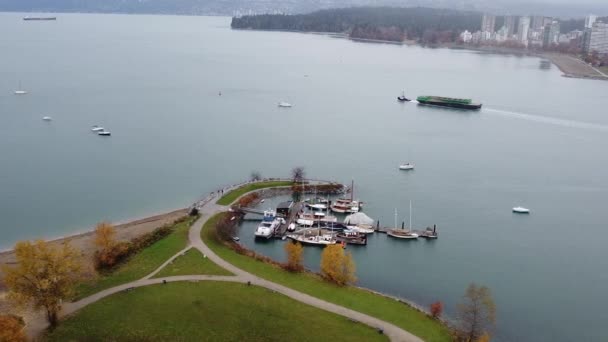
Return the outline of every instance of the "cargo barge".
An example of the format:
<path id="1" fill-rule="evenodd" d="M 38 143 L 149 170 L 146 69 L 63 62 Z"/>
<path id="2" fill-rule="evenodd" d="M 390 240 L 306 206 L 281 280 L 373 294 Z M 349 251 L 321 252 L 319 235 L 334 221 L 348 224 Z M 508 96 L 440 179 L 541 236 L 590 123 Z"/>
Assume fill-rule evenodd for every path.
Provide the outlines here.
<path id="1" fill-rule="evenodd" d="M 420 96 L 416 98 L 419 104 L 426 105 L 437 106 L 454 108 L 472 110 L 477 110 L 481 108 L 483 104 L 477 103 L 473 103 L 471 99 L 464 99 L 454 98 L 435 96 Z"/>

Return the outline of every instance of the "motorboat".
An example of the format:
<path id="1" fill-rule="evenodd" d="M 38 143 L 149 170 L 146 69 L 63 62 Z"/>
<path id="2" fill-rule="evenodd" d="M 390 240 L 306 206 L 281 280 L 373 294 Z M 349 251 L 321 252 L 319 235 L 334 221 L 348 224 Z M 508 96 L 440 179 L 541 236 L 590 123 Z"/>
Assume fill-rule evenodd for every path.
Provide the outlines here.
<path id="1" fill-rule="evenodd" d="M 94 125 L 93 127 L 92 125 L 91 131 L 96 132 L 104 131 L 105 130 L 104 128 L 100 126 Z"/>
<path id="2" fill-rule="evenodd" d="M 264 215 L 262 221 L 258 226 L 254 234 L 256 238 L 260 238 L 269 239 L 274 235 L 276 228 L 280 226 L 281 222 L 282 222 L 280 218 L 276 217 L 276 212 L 270 210 L 266 210 L 268 211 L 264 211 Z"/>
<path id="3" fill-rule="evenodd" d="M 355 213 L 359 212 L 360 208 L 360 203 L 357 201 L 350 199 L 339 198 L 330 205 L 330 209 L 334 212 L 339 213 L 344 213 L 348 214 Z"/>
<path id="4" fill-rule="evenodd" d="M 104 130 L 100 130 L 102 131 L 98 131 L 97 134 L 100 136 L 111 136 L 111 132 Z"/>
<path id="5" fill-rule="evenodd" d="M 528 214 L 530 213 L 530 209 L 525 208 L 520 206 L 516 207 L 515 207 L 511 210 L 515 213 L 524 214 Z"/>
<path id="6" fill-rule="evenodd" d="M 336 234 L 336 238 L 337 242 L 356 245 L 367 245 L 367 235 L 353 230 L 346 230 L 344 231 Z"/>
<path id="7" fill-rule="evenodd" d="M 285 108 L 291 108 L 292 106 L 293 105 L 287 102 L 279 102 L 278 105 L 278 107 Z"/>
<path id="8" fill-rule="evenodd" d="M 404 163 L 400 165 L 399 166 L 399 170 L 413 170 L 414 168 L 414 164 L 407 162 L 408 163 Z"/>
<path id="9" fill-rule="evenodd" d="M 404 92 L 401 93 L 403 94 L 397 97 L 398 101 L 403 102 L 408 102 L 412 101 L 406 97 L 405 96 Z"/>
<path id="10" fill-rule="evenodd" d="M 52 118 L 49 116 L 44 116 L 42 119 L 42 120 L 47 121 L 52 121 Z"/>

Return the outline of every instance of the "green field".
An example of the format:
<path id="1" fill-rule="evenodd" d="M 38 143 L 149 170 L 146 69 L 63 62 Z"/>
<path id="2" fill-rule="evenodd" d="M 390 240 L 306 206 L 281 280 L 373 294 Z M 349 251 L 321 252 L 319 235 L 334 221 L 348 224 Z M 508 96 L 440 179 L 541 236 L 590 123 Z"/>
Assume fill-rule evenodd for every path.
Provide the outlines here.
<path id="1" fill-rule="evenodd" d="M 177 224 L 175 224 L 173 233 L 134 255 L 125 263 L 109 274 L 105 275 L 101 275 L 97 278 L 89 282 L 81 284 L 77 289 L 75 299 L 79 299 L 108 288 L 139 279 L 147 275 L 163 264 L 167 260 L 178 252 L 186 247 L 187 243 L 189 226 L 197 219 L 194 216 L 185 221 Z"/>
<path id="2" fill-rule="evenodd" d="M 153 277 L 156 278 L 167 277 L 181 275 L 218 275 L 231 276 L 233 274 L 219 266 L 207 258 L 206 259 L 199 250 L 192 248 L 187 251 L 184 255 L 178 257 L 170 264 L 166 266 L 157 274 Z"/>
<path id="3" fill-rule="evenodd" d="M 353 322 L 343 317 L 301 303 L 284 296 L 256 286 L 234 283 L 208 281 L 199 283 L 179 282 L 142 287 L 129 292 L 118 293 L 87 306 L 61 323 L 56 329 L 46 335 L 47 341 L 257 341 L 387 341 L 386 336 L 365 325 Z"/>
<path id="4" fill-rule="evenodd" d="M 204 226 L 201 234 L 204 242 L 217 254 L 225 260 L 240 268 L 263 278 L 289 287 L 302 292 L 345 307 L 370 315 L 394 324 L 422 338 L 426 341 L 451 341 L 450 333 L 446 327 L 422 313 L 404 304 L 392 299 L 374 294 L 370 292 L 352 287 L 341 288 L 326 282 L 314 275 L 309 273 L 293 274 L 274 266 L 237 253 L 214 239 L 212 229 L 222 214 L 218 214 L 207 221 Z"/>
<path id="5" fill-rule="evenodd" d="M 220 198 L 217 202 L 217 204 L 222 205 L 229 205 L 244 194 L 248 192 L 265 188 L 284 186 L 290 186 L 294 183 L 291 181 L 268 181 L 266 182 L 259 182 L 246 185 L 233 190 L 229 192 Z"/>

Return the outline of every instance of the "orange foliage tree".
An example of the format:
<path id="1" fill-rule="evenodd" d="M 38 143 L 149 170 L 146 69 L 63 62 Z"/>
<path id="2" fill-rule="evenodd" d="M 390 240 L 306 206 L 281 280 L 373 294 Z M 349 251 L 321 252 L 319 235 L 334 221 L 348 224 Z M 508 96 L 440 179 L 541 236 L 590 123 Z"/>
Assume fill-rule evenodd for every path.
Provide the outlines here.
<path id="1" fill-rule="evenodd" d="M 0 315 L 0 341 L 5 342 L 26 342 L 26 337 L 23 330 L 24 326 L 23 320 L 18 317 L 11 315 Z"/>
<path id="2" fill-rule="evenodd" d="M 17 261 L 17 266 L 2 265 L 2 271 L 4 275 L 4 282 L 9 290 L 8 297 L 20 305 L 32 304 L 37 309 L 44 309 L 49 323 L 54 327 L 57 323 L 62 301 L 71 295 L 75 286 L 82 278 L 82 266 L 80 262 L 80 254 L 67 243 L 60 246 L 54 246 L 44 241 L 37 241 L 33 243 L 26 241 L 17 243 L 14 249 Z"/>
<path id="3" fill-rule="evenodd" d="M 98 248 L 98 249 L 103 251 L 111 249 L 116 243 L 116 231 L 114 227 L 110 223 L 106 222 L 102 222 L 97 225 L 95 231 L 95 244 Z"/>
<path id="4" fill-rule="evenodd" d="M 478 286 L 472 282 L 468 287 L 463 298 L 463 302 L 458 305 L 458 316 L 459 322 L 458 333 L 461 341 L 483 341 L 490 338 L 489 332 L 494 328 L 496 307 L 491 294 L 490 289 L 485 286 Z"/>
<path id="5" fill-rule="evenodd" d="M 438 319 L 441 315 L 443 311 L 443 306 L 442 302 L 438 301 L 431 304 L 430 307 L 431 316 L 436 319 Z"/>
<path id="6" fill-rule="evenodd" d="M 355 265 L 350 252 L 345 252 L 342 246 L 338 244 L 330 245 L 324 248 L 321 257 L 321 274 L 325 279 L 338 285 L 343 286 L 356 281 L 355 272 Z"/>
<path id="7" fill-rule="evenodd" d="M 295 272 L 300 272 L 303 270 L 303 266 L 302 262 L 303 258 L 303 249 L 302 245 L 298 242 L 294 243 L 290 243 L 286 243 L 284 248 L 287 255 L 287 263 L 285 267 L 288 271 Z"/>

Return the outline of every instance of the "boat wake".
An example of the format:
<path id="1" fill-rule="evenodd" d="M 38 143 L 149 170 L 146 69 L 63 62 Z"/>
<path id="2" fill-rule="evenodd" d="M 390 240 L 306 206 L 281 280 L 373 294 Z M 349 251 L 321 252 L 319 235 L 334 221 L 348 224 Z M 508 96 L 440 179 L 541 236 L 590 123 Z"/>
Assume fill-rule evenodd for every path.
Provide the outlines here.
<path id="1" fill-rule="evenodd" d="M 496 109 L 488 108 L 484 108 L 482 112 L 487 112 L 505 116 L 527 120 L 536 122 L 549 124 L 562 127 L 574 128 L 608 132 L 608 125 L 597 124 L 593 123 L 572 120 L 529 114 L 515 112 Z"/>

